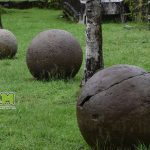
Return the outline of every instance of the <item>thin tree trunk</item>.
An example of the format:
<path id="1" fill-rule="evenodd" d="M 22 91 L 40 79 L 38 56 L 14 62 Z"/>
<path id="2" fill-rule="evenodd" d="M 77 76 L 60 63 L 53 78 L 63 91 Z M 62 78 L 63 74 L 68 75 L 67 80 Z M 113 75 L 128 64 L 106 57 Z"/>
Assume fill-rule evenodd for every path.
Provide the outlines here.
<path id="1" fill-rule="evenodd" d="M 148 25 L 150 31 L 150 0 L 148 2 Z"/>
<path id="2" fill-rule="evenodd" d="M 86 29 L 86 62 L 84 75 L 84 79 L 82 84 L 84 84 L 89 78 L 95 74 L 98 70 L 103 69 L 104 65 L 103 60 L 102 41 L 102 35 L 101 18 L 101 6 L 99 0 L 87 0 L 86 7 L 86 14 L 87 18 Z"/>
<path id="3" fill-rule="evenodd" d="M 1 12 L 0 14 L 0 29 L 2 29 L 3 28 L 1 16 Z"/>
<path id="4" fill-rule="evenodd" d="M 1 15 L 2 15 L 0 11 L 0 29 L 3 29 L 2 19 Z M 1 12 L 1 7 L 0 10 Z"/>
<path id="5" fill-rule="evenodd" d="M 138 22 L 142 22 L 142 8 L 143 0 L 139 0 L 139 4 L 138 5 L 139 9 L 138 18 Z"/>

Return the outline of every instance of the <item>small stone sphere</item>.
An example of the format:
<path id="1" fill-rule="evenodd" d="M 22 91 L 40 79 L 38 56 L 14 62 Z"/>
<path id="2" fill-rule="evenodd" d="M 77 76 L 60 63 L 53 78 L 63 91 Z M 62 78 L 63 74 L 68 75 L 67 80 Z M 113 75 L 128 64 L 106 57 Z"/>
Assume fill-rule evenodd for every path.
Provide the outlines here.
<path id="1" fill-rule="evenodd" d="M 14 57 L 17 51 L 17 42 L 16 38 L 13 33 L 5 29 L 0 29 L 0 59 L 6 58 L 10 58 Z"/>
<path id="2" fill-rule="evenodd" d="M 52 29 L 54 30 L 50 30 L 42 32 L 35 37 L 32 41 L 28 49 L 26 61 L 27 61 L 27 65 L 31 73 L 35 78 L 43 80 L 51 79 L 56 78 L 64 79 L 74 77 L 78 72 L 81 66 L 82 62 L 82 52 L 80 44 L 78 42 L 69 32 L 62 30 Z"/>
<path id="3" fill-rule="evenodd" d="M 146 146 L 150 144 L 150 74 L 144 70 L 140 68 L 135 66 L 125 65 L 116 65 L 98 72 L 93 76 L 89 79 L 83 88 L 80 96 L 77 103 L 77 119 L 80 130 L 83 136 L 86 141 L 93 149 L 108 150 L 114 150 L 121 149 L 119 150 L 135 149 L 135 145 L 136 146 L 141 143 L 145 144 Z"/>

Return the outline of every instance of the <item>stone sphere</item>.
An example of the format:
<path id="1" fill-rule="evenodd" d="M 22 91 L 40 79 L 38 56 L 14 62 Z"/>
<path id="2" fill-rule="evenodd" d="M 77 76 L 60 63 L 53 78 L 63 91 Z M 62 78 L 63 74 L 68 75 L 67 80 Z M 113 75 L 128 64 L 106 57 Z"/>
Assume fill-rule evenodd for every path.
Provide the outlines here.
<path id="1" fill-rule="evenodd" d="M 79 43 L 78 42 L 69 32 L 62 30 L 52 29 L 54 30 L 50 30 L 42 32 L 35 37 L 32 41 L 28 49 L 27 54 L 27 65 L 31 73 L 35 78 L 40 79 L 44 79 L 59 78 L 63 79 L 73 77 L 77 74 L 81 66 L 82 62 L 82 51 Z"/>
<path id="2" fill-rule="evenodd" d="M 17 46 L 18 48 L 17 43 L 17 42 L 16 38 L 13 33 L 12 33 L 9 31 L 5 29 L 0 29 L 0 59 L 5 58 L 13 58 L 11 57 L 15 56 L 15 55 L 17 51 Z"/>
<path id="3" fill-rule="evenodd" d="M 77 103 L 77 118 L 79 127 L 82 134 L 87 143 L 94 149 L 111 150 L 123 149 L 125 150 L 130 149 L 134 149 L 134 146 L 142 143 L 146 145 L 150 144 L 150 74 L 144 70 L 140 68 L 135 66 L 125 65 L 116 65 L 98 72 L 93 76 L 89 79 L 83 88 L 80 96 Z"/>

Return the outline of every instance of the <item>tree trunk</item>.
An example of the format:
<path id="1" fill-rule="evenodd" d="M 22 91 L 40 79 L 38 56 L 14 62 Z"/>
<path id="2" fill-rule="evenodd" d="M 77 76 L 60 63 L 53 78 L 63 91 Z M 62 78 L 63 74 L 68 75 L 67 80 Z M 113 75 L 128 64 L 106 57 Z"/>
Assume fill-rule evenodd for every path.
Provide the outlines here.
<path id="1" fill-rule="evenodd" d="M 148 25 L 150 31 L 150 0 L 148 2 Z"/>
<path id="2" fill-rule="evenodd" d="M 3 25 L 2 25 L 1 12 L 0 12 L 0 29 L 2 29 L 3 28 Z M 1 10 L 0 10 L 1 11 Z"/>
<path id="3" fill-rule="evenodd" d="M 2 9 L 0 5 L 0 29 L 3 29 L 2 18 Z"/>
<path id="4" fill-rule="evenodd" d="M 86 26 L 86 62 L 84 76 L 83 84 L 92 76 L 98 71 L 98 70 L 103 69 L 104 65 L 103 60 L 102 41 L 102 35 L 101 18 L 101 6 L 99 0 L 87 0 L 86 7 L 86 15 L 87 19 Z"/>

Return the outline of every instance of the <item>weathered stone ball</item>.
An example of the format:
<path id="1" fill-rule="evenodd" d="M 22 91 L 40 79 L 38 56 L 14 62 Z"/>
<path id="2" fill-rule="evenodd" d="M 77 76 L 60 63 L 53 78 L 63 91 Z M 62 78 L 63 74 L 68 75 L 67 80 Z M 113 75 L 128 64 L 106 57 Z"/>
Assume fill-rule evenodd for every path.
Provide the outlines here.
<path id="1" fill-rule="evenodd" d="M 10 58 L 14 57 L 17 51 L 17 42 L 16 38 L 13 33 L 5 29 L 0 29 L 0 59 L 5 58 Z"/>
<path id="2" fill-rule="evenodd" d="M 77 118 L 79 127 L 82 134 L 87 143 L 94 149 L 105 149 L 109 150 L 124 149 L 134 149 L 138 144 L 142 143 L 146 145 L 150 145 L 150 74 L 144 70 L 138 67 L 127 65 L 117 65 L 98 72 L 93 76 L 89 79 L 83 88 L 80 96 L 77 103 Z"/>
<path id="3" fill-rule="evenodd" d="M 28 49 L 27 54 L 27 65 L 31 73 L 35 78 L 39 79 L 43 79 L 60 78 L 62 79 L 74 77 L 78 72 L 81 66 L 82 62 L 82 51 L 79 43 L 78 42 L 69 32 L 62 30 L 52 29 L 54 30 L 50 30 L 42 32 L 35 37 L 32 41 Z"/>

